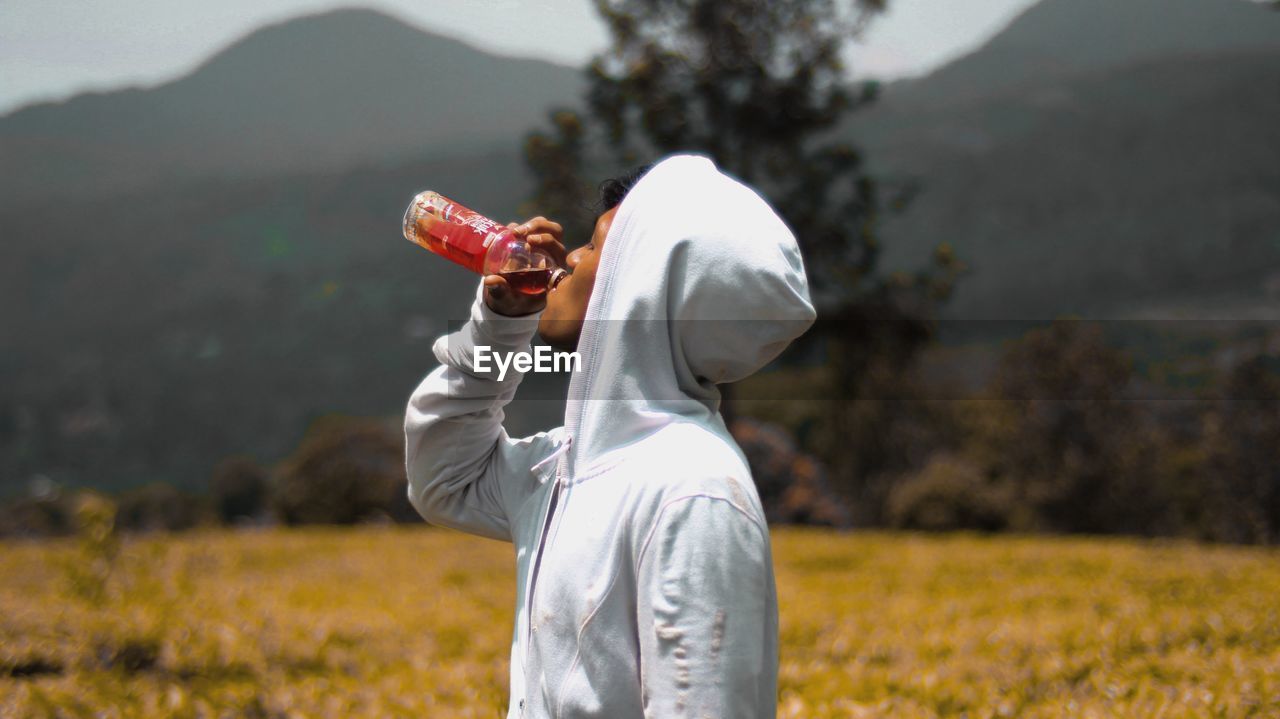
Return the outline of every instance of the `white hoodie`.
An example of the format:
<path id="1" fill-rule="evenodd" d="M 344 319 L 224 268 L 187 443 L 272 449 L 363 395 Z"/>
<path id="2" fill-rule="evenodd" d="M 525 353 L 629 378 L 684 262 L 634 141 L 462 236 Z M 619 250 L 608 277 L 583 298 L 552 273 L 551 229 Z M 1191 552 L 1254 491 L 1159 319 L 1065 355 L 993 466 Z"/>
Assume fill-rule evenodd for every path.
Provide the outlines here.
<path id="1" fill-rule="evenodd" d="M 640 179 L 620 205 L 606 238 L 579 346 L 583 366 L 571 379 L 564 427 L 516 440 L 502 429 L 503 407 L 515 396 L 520 374 L 477 373 L 472 367 L 472 347 L 487 344 L 497 351 L 528 351 L 538 317 L 504 318 L 487 309 L 479 292 L 468 323 L 433 346 L 441 365 L 424 380 L 410 399 L 405 422 L 410 500 L 428 522 L 515 543 L 518 582 L 509 717 L 710 717 L 734 719 L 775 716 L 778 649 L 777 607 L 768 529 L 746 461 L 721 420 L 717 384 L 743 379 L 771 360 L 815 319 L 802 262 L 793 234 L 756 193 L 720 172 L 706 157 L 676 156 L 661 162 Z"/>

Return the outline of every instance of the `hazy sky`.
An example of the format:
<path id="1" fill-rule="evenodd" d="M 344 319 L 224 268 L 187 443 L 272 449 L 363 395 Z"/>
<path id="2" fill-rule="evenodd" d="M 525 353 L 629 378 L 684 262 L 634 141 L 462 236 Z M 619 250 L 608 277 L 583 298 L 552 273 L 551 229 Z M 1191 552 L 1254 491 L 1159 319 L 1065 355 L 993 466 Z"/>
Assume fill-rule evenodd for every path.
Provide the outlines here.
<path id="1" fill-rule="evenodd" d="M 85 89 L 104 89 L 137 84 L 154 84 L 179 76 L 239 37 L 264 24 L 335 7 L 366 6 L 381 9 L 428 30 L 451 33 L 472 44 L 499 54 L 538 57 L 575 66 L 603 47 L 607 38 L 588 0 L 240 0 L 111 0 L 2 0 L 0 10 L 0 113 L 35 100 L 61 98 Z M 858 74 L 889 78 L 923 73 L 983 42 L 1036 0 L 890 0 L 890 12 L 876 21 L 855 58 Z"/>

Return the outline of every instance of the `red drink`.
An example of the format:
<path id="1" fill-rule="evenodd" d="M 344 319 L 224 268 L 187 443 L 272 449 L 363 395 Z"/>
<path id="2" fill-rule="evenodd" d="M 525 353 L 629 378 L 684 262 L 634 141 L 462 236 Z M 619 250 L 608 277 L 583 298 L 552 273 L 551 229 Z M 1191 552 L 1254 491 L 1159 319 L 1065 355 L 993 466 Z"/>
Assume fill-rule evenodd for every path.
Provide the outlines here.
<path id="1" fill-rule="evenodd" d="M 535 268 L 503 272 L 499 273 L 513 289 L 524 294 L 534 295 L 546 292 L 551 284 L 552 276 L 552 270 Z"/>
<path id="2" fill-rule="evenodd" d="M 405 214 L 403 225 L 403 236 L 423 247 L 478 274 L 501 274 L 517 291 L 527 294 L 542 294 L 564 273 L 546 252 L 531 247 L 507 228 L 434 192 L 424 192 L 414 198 Z"/>

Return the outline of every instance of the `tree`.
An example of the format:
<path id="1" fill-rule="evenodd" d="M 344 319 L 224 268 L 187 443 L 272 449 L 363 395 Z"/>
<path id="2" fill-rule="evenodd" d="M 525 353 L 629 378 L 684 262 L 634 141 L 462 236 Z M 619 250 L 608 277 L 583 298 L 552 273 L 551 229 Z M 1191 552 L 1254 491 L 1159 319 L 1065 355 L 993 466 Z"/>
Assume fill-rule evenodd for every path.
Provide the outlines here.
<path id="1" fill-rule="evenodd" d="M 1125 352 L 1107 345 L 1100 327 L 1072 320 L 1061 320 L 1033 331 L 1008 346 L 1000 360 L 992 389 L 996 402 L 984 402 L 986 413 L 980 420 L 983 447 L 977 451 L 992 477 L 1013 487 L 1014 502 L 1027 513 L 1029 519 L 1012 522 L 1016 528 L 1099 533 L 1154 533 L 1168 529 L 1162 524 L 1169 513 L 1169 501 L 1160 485 L 1152 482 L 1153 444 L 1137 406 L 1124 397 L 1131 378 L 1131 360 Z"/>
<path id="2" fill-rule="evenodd" d="M 1226 540 L 1270 544 L 1280 543 L 1280 463 L 1277 450 L 1280 445 L 1280 364 L 1272 356 L 1258 355 L 1243 362 L 1234 368 L 1227 379 L 1225 390 L 1226 397 L 1208 419 L 1206 432 L 1209 460 L 1210 481 L 1220 504 L 1224 506 L 1224 519 L 1217 533 Z"/>
<path id="3" fill-rule="evenodd" d="M 526 161 L 539 183 L 532 203 L 544 213 L 562 217 L 569 237 L 588 235 L 591 217 L 581 209 L 587 186 L 584 177 L 635 165 L 639 159 L 681 151 L 705 153 L 721 168 L 763 192 L 795 232 L 805 259 L 821 322 L 810 336 L 823 343 L 832 368 L 828 425 L 834 430 L 820 449 L 834 468 L 835 483 L 847 485 L 868 471 L 857 455 L 859 441 L 851 441 L 853 402 L 866 390 L 862 383 L 874 367 L 900 367 L 930 335 L 926 319 L 932 303 L 946 298 L 960 266 L 949 249 L 941 248 L 933 271 L 887 277 L 876 272 L 880 248 L 874 229 L 883 210 L 902 204 L 904 197 L 886 198 L 882 186 L 866 173 L 861 154 L 837 135 L 851 113 L 874 101 L 877 88 L 872 82 L 852 90 L 844 59 L 858 33 L 884 6 L 884 0 L 595 0 L 610 33 L 612 46 L 589 64 L 586 116 L 562 108 L 551 113 L 552 130 L 532 133 L 526 140 Z M 607 159 L 598 147 L 612 148 Z"/>

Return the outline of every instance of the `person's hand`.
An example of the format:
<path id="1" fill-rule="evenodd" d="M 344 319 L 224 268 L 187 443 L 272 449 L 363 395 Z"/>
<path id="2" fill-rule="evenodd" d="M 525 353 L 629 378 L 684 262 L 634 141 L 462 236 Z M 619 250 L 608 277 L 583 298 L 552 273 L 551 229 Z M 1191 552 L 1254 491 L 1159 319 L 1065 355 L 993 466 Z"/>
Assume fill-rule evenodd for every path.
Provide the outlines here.
<path id="1" fill-rule="evenodd" d="M 533 249 L 540 249 L 548 253 L 559 267 L 565 267 L 567 254 L 563 241 L 563 229 L 561 225 L 542 216 L 538 216 L 519 225 L 512 223 L 507 225 L 517 236 L 523 238 Z"/>
<path id="2" fill-rule="evenodd" d="M 546 292 L 530 295 L 515 291 L 500 274 L 486 275 L 483 280 L 485 303 L 494 312 L 508 316 L 526 315 L 541 311 L 546 306 Z M 520 224 L 511 223 L 506 226 L 518 237 L 523 238 L 532 248 L 546 251 L 559 267 L 564 267 L 567 254 L 562 241 L 563 229 L 560 224 L 539 216 Z"/>

